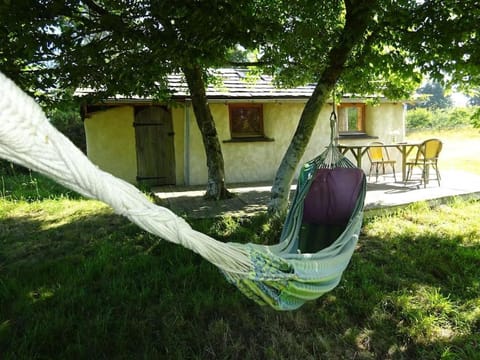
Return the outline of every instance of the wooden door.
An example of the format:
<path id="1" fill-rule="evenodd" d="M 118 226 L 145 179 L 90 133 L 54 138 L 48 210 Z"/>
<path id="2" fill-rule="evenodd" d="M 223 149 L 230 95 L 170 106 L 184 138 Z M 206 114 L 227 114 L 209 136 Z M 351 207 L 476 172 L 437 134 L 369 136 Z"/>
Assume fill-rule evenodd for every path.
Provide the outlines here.
<path id="1" fill-rule="evenodd" d="M 174 134 L 173 131 L 171 114 L 169 110 L 163 107 L 157 106 L 139 108 L 136 112 L 134 124 L 135 130 L 137 162 L 137 181 L 148 186 L 175 184 Z"/>

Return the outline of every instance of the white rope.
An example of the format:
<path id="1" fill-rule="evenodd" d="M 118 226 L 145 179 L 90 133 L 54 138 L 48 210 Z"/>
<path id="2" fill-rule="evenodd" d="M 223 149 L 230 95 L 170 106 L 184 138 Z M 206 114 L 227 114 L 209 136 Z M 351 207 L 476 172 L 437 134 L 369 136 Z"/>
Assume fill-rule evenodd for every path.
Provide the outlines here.
<path id="1" fill-rule="evenodd" d="M 145 230 L 166 240 L 183 246 L 197 253 L 222 270 L 230 273 L 245 274 L 253 270 L 246 248 L 236 244 L 220 242 L 202 233 L 195 231 L 182 219 L 166 208 L 153 204 L 134 186 L 99 169 L 72 143 L 51 125 L 40 107 L 11 81 L 0 72 L 0 157 L 27 167 L 51 178 L 57 182 L 87 197 L 100 200 L 108 204 L 119 214 L 123 215 Z"/>

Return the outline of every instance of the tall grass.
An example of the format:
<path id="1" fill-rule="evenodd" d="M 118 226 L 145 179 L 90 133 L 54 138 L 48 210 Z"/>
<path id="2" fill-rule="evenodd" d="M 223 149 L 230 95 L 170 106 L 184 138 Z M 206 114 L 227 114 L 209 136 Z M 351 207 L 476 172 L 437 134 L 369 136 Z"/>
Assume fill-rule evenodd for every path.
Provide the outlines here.
<path id="1" fill-rule="evenodd" d="M 0 173 L 0 197 L 11 200 L 24 200 L 29 202 L 52 198 L 64 197 L 69 198 L 79 198 L 79 194 L 67 189 L 45 177 L 30 171 L 25 171 L 23 172 L 17 173 L 13 176 Z"/>

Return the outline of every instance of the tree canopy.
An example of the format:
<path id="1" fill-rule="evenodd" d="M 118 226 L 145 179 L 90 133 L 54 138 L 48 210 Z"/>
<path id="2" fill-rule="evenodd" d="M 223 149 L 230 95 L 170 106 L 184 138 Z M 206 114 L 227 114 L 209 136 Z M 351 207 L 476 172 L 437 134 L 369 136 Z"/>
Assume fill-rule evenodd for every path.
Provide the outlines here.
<path id="1" fill-rule="evenodd" d="M 2 22 L 0 29 L 0 66 L 3 72 L 26 88 L 47 89 L 55 86 L 65 88 L 87 86 L 102 91 L 102 96 L 115 94 L 162 97 L 168 96 L 166 76 L 174 72 L 181 72 L 182 68 L 199 65 L 204 69 L 225 65 L 234 46 L 239 43 L 252 48 L 260 41 L 265 28 L 273 28 L 273 24 L 262 23 L 262 18 L 255 19 L 255 27 L 246 26 L 246 22 L 251 20 L 253 13 L 260 12 L 262 4 L 255 1 L 208 1 L 185 0 L 160 1 L 140 0 L 136 1 L 124 0 L 119 1 L 103 0 L 64 1 L 48 0 L 41 1 L 20 0 L 1 2 L 0 7 Z"/>
<path id="2" fill-rule="evenodd" d="M 416 101 L 416 106 L 429 108 L 436 109 L 440 109 L 450 107 L 452 104 L 452 99 L 445 95 L 444 88 L 437 82 L 427 82 L 417 90 L 417 94 L 424 95 L 420 99 Z"/>
<path id="3" fill-rule="evenodd" d="M 465 87 L 478 85 L 479 79 L 478 53 L 480 48 L 476 25 L 480 17 L 479 1 L 437 0 L 424 1 L 408 0 L 391 1 L 379 0 L 368 2 L 372 14 L 364 33 L 350 53 L 338 82 L 341 89 L 360 94 L 371 94 L 380 93 L 390 98 L 401 97 L 409 94 L 424 74 L 446 87 L 452 84 Z M 324 4 L 309 1 L 293 2 L 284 1 L 282 7 L 286 15 L 280 35 L 266 48 L 265 61 L 273 64 L 273 71 L 288 83 L 296 82 L 315 81 L 327 60 L 328 53 L 339 41 L 343 41 L 341 35 L 345 28 L 346 12 L 361 13 L 364 1 L 336 1 Z"/>
<path id="4" fill-rule="evenodd" d="M 123 0 L 119 1 L 101 0 L 66 1 L 48 0 L 40 1 L 20 0 L 14 2 L 7 1 L 0 4 L 0 16 L 5 20 L 0 27 L 0 68 L 23 88 L 40 95 L 38 88 L 46 95 L 53 89 L 88 87 L 96 90 L 96 95 L 99 99 L 119 94 L 126 96 L 141 96 L 167 100 L 171 94 L 166 77 L 173 73 L 183 73 L 189 88 L 196 120 L 201 131 L 206 153 L 208 173 L 207 197 L 218 198 L 229 195 L 225 187 L 223 158 L 214 123 L 205 94 L 205 87 L 209 80 L 208 70 L 225 64 L 228 60 L 234 47 L 239 43 L 254 49 L 266 33 L 275 29 L 271 11 L 268 17 L 258 16 L 252 22 L 253 14 L 266 14 L 262 1 L 196 0 L 173 0 L 169 1 L 141 0 L 137 1 Z"/>

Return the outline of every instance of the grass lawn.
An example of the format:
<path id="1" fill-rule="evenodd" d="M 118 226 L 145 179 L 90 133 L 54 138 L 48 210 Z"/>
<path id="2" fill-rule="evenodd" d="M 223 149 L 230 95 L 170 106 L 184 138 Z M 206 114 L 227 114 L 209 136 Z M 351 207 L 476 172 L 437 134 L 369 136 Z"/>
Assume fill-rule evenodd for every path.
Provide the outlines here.
<path id="1" fill-rule="evenodd" d="M 480 359 L 480 201 L 455 199 L 434 209 L 422 202 L 391 213 L 367 213 L 358 248 L 339 286 L 327 295 L 293 312 L 280 312 L 258 306 L 227 283 L 217 269 L 192 252 L 149 235 L 99 202 L 83 199 L 41 178 L 26 176 L 12 178 L 0 177 L 0 353 L 0 359 L 345 359 Z M 260 214 L 252 219 L 191 220 L 193 227 L 220 240 L 243 242 L 277 238 L 279 229 Z"/>

